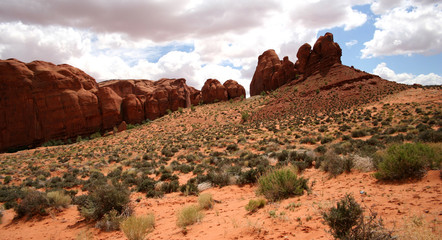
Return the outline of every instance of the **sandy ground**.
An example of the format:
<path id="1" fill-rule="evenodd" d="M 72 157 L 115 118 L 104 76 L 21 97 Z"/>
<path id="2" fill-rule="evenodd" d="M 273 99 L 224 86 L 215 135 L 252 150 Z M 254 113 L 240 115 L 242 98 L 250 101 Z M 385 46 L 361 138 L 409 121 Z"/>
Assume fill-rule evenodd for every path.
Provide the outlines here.
<path id="1" fill-rule="evenodd" d="M 332 239 L 326 231 L 327 227 L 323 225 L 320 212 L 330 207 L 347 193 L 352 194 L 355 198 L 366 210 L 371 209 L 379 214 L 388 228 L 400 231 L 406 219 L 414 216 L 423 217 L 430 226 L 440 233 L 442 217 L 442 182 L 439 175 L 439 171 L 430 171 L 422 180 L 404 183 L 381 183 L 376 181 L 370 173 L 361 173 L 356 171 L 330 179 L 326 173 L 315 169 L 307 169 L 302 175 L 309 178 L 309 184 L 313 184 L 311 193 L 274 203 L 269 203 L 257 212 L 250 214 L 244 208 L 250 199 L 258 198 L 255 193 L 256 186 L 230 186 L 222 188 L 213 188 L 205 191 L 213 194 L 215 200 L 219 201 L 212 209 L 204 211 L 204 217 L 201 222 L 188 227 L 186 235 L 176 224 L 176 212 L 184 206 L 191 204 L 197 204 L 197 196 L 182 196 L 177 193 L 169 194 L 160 199 L 148 199 L 144 198 L 139 202 L 134 201 L 140 194 L 132 194 L 133 204 L 137 215 L 153 212 L 156 219 L 156 226 L 154 231 L 149 234 L 149 239 Z M 0 226 L 0 239 L 77 239 L 88 234 L 93 235 L 93 239 L 125 239 L 123 232 L 101 232 L 92 226 L 81 222 L 81 218 L 75 206 L 71 206 L 62 212 L 52 213 L 48 216 L 34 218 L 30 220 L 12 221 L 14 213 L 11 209 L 4 212 L 3 222 Z"/>

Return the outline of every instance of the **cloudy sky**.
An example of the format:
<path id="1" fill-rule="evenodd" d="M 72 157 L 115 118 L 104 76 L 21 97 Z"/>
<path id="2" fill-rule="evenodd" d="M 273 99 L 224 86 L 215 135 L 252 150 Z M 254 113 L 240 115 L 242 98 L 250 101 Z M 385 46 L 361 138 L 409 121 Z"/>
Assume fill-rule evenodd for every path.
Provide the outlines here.
<path id="1" fill-rule="evenodd" d="M 387 79 L 405 83 L 442 84 L 442 4 L 437 0 L 305 0 L 301 1 L 287 0 L 74 0 L 0 0 L 0 59 L 15 58 L 25 62 L 36 60 L 50 61 L 57 64 L 66 63 L 82 69 L 98 80 L 136 78 L 156 80 L 162 78 L 186 78 L 189 85 L 200 89 L 207 78 L 216 78 L 222 82 L 228 79 L 236 79 L 248 89 L 259 55 L 267 49 L 275 49 L 281 58 L 286 55 L 295 63 L 298 49 L 305 41 L 313 45 L 318 36 L 331 31 L 343 50 L 342 63 L 382 76 Z"/>

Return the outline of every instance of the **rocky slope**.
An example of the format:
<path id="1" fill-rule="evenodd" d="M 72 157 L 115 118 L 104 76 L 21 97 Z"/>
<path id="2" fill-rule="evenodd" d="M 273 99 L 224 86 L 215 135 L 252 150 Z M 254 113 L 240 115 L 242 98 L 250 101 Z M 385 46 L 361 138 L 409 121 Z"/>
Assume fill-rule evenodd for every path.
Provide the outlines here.
<path id="1" fill-rule="evenodd" d="M 343 65 L 340 59 L 342 52 L 338 44 L 333 41 L 332 33 L 327 33 L 317 40 L 312 49 L 308 42 L 300 47 L 297 54 L 298 59 L 295 64 L 291 64 L 287 57 L 280 61 L 274 50 L 266 50 L 259 58 L 257 68 L 250 86 L 251 96 L 256 95 L 264 91 L 278 90 L 271 95 L 275 96 L 263 107 L 254 112 L 252 119 L 276 118 L 285 114 L 296 115 L 302 115 L 323 112 L 331 112 L 378 100 L 386 95 L 406 89 L 412 86 L 395 83 L 357 69 Z"/>
<path id="2" fill-rule="evenodd" d="M 93 78 L 77 68 L 65 64 L 59 65 L 41 61 L 34 61 L 30 63 L 24 63 L 15 59 L 0 60 L 0 151 L 32 146 L 54 139 L 66 139 L 111 129 L 123 122 L 133 124 L 140 123 L 147 119 L 153 120 L 166 114 L 168 110 L 174 111 L 180 108 L 185 108 L 199 103 L 203 100 L 203 96 L 211 96 L 203 102 L 210 103 L 215 99 L 222 101 L 245 95 L 244 88 L 235 81 L 229 82 L 227 89 L 216 80 L 209 79 L 207 84 L 215 81 L 219 83 L 216 88 L 205 88 L 202 92 L 192 87 L 186 85 L 186 79 L 162 79 L 158 81 L 142 80 L 114 80 L 97 83 Z M 222 98 L 218 96 L 220 92 L 224 94 Z"/>

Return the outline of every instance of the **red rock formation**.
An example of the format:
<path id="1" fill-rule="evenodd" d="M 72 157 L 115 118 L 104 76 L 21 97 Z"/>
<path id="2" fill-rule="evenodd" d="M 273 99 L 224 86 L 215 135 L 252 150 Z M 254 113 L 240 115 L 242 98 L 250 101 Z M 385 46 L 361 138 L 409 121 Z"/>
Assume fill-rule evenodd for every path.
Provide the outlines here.
<path id="1" fill-rule="evenodd" d="M 228 98 L 231 99 L 239 98 L 241 97 L 245 98 L 246 97 L 246 93 L 244 87 L 240 85 L 237 81 L 231 80 L 227 80 L 223 85 L 226 89 L 228 94 Z"/>
<path id="2" fill-rule="evenodd" d="M 87 135 L 99 131 L 109 130 L 119 125 L 123 129 L 122 122 L 133 124 L 140 123 L 146 119 L 155 119 L 166 114 L 167 110 L 175 111 L 179 108 L 184 108 L 200 103 L 204 95 L 209 99 L 223 101 L 228 100 L 227 89 L 216 80 L 205 82 L 208 84 L 204 94 L 192 87 L 186 86 L 186 79 L 162 79 L 158 81 L 142 80 L 114 80 L 97 83 L 94 79 L 82 71 L 66 64 L 60 65 L 39 61 L 35 61 L 27 64 L 14 59 L 0 61 L 0 151 L 21 147 L 34 146 L 50 140 L 74 138 L 80 135 Z M 235 92 L 231 94 L 239 94 L 241 88 L 244 93 L 244 88 L 235 82 Z"/>
<path id="3" fill-rule="evenodd" d="M 9 148 L 30 145 L 52 139 L 64 137 L 71 137 L 95 131 L 101 127 L 102 120 L 97 96 L 98 88 L 95 80 L 80 70 L 68 65 L 56 65 L 46 62 L 36 61 L 26 64 L 14 59 L 0 61 L 0 107 L 0 150 L 4 150 Z"/>
<path id="4" fill-rule="evenodd" d="M 264 91 L 269 91 L 274 90 L 283 85 L 291 81 L 296 78 L 295 66 L 286 56 L 281 62 L 278 56 L 274 50 L 271 49 L 264 52 L 258 59 L 258 64 L 255 71 L 252 81 L 250 85 L 250 92 L 251 96 L 257 95 Z"/>
<path id="5" fill-rule="evenodd" d="M 334 64 L 341 64 L 340 58 L 342 54 L 342 50 L 338 44 L 333 41 L 333 34 L 327 33 L 323 36 L 319 37 L 312 50 L 310 45 L 306 43 L 299 48 L 297 55 L 298 61 L 294 65 L 286 56 L 281 62 L 274 50 L 266 50 L 258 59 L 258 63 L 250 87 L 250 92 L 251 96 L 257 95 L 264 91 L 274 90 L 287 83 L 297 79 L 297 74 L 303 74 L 304 79 L 316 72 L 320 72 L 324 76 Z"/>
<path id="6" fill-rule="evenodd" d="M 333 33 L 327 33 L 323 36 L 319 37 L 314 45 L 310 55 L 306 64 L 305 72 L 304 73 L 304 78 L 312 74 L 317 71 L 324 75 L 334 64 L 342 64 L 340 59 L 342 55 L 342 51 L 339 44 L 335 43 L 333 39 Z"/>
<path id="7" fill-rule="evenodd" d="M 207 79 L 201 91 L 202 93 L 202 99 L 204 103 L 212 103 L 218 101 L 227 101 L 228 99 L 228 94 L 226 88 L 216 79 Z"/>

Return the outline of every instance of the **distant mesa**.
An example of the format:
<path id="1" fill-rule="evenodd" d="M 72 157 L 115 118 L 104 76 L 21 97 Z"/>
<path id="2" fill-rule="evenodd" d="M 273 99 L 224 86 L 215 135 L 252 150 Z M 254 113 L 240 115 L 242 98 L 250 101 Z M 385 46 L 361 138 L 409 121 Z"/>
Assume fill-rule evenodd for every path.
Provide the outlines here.
<path id="1" fill-rule="evenodd" d="M 90 76 L 81 70 L 66 64 L 56 65 L 48 62 L 36 61 L 29 63 L 24 63 L 15 59 L 0 60 L 0 151 L 21 147 L 34 146 L 50 140 L 74 138 L 80 135 L 86 135 L 99 131 L 109 130 L 115 127 L 119 130 L 125 130 L 126 124 L 136 124 L 148 119 L 152 120 L 167 114 L 168 110 L 173 111 L 203 102 L 208 103 L 213 102 L 214 98 L 220 101 L 225 101 L 245 94 L 244 88 L 235 81 L 230 80 L 226 88 L 216 80 L 210 79 L 205 83 L 211 87 L 202 92 L 187 85 L 185 79 L 162 79 L 157 81 L 143 80 L 112 80 L 98 83 Z M 205 102 L 202 97 L 209 96 Z"/>
<path id="2" fill-rule="evenodd" d="M 299 48 L 297 55 L 298 59 L 294 65 L 287 56 L 281 61 L 275 51 L 271 49 L 266 51 L 258 57 L 258 62 L 250 87 L 250 96 L 258 95 L 264 91 L 272 91 L 289 82 L 307 77 L 317 73 L 325 75 L 332 66 L 336 64 L 340 65 L 341 63 L 342 50 L 338 44 L 334 42 L 332 33 L 327 33 L 318 39 L 312 48 L 307 42 Z"/>

